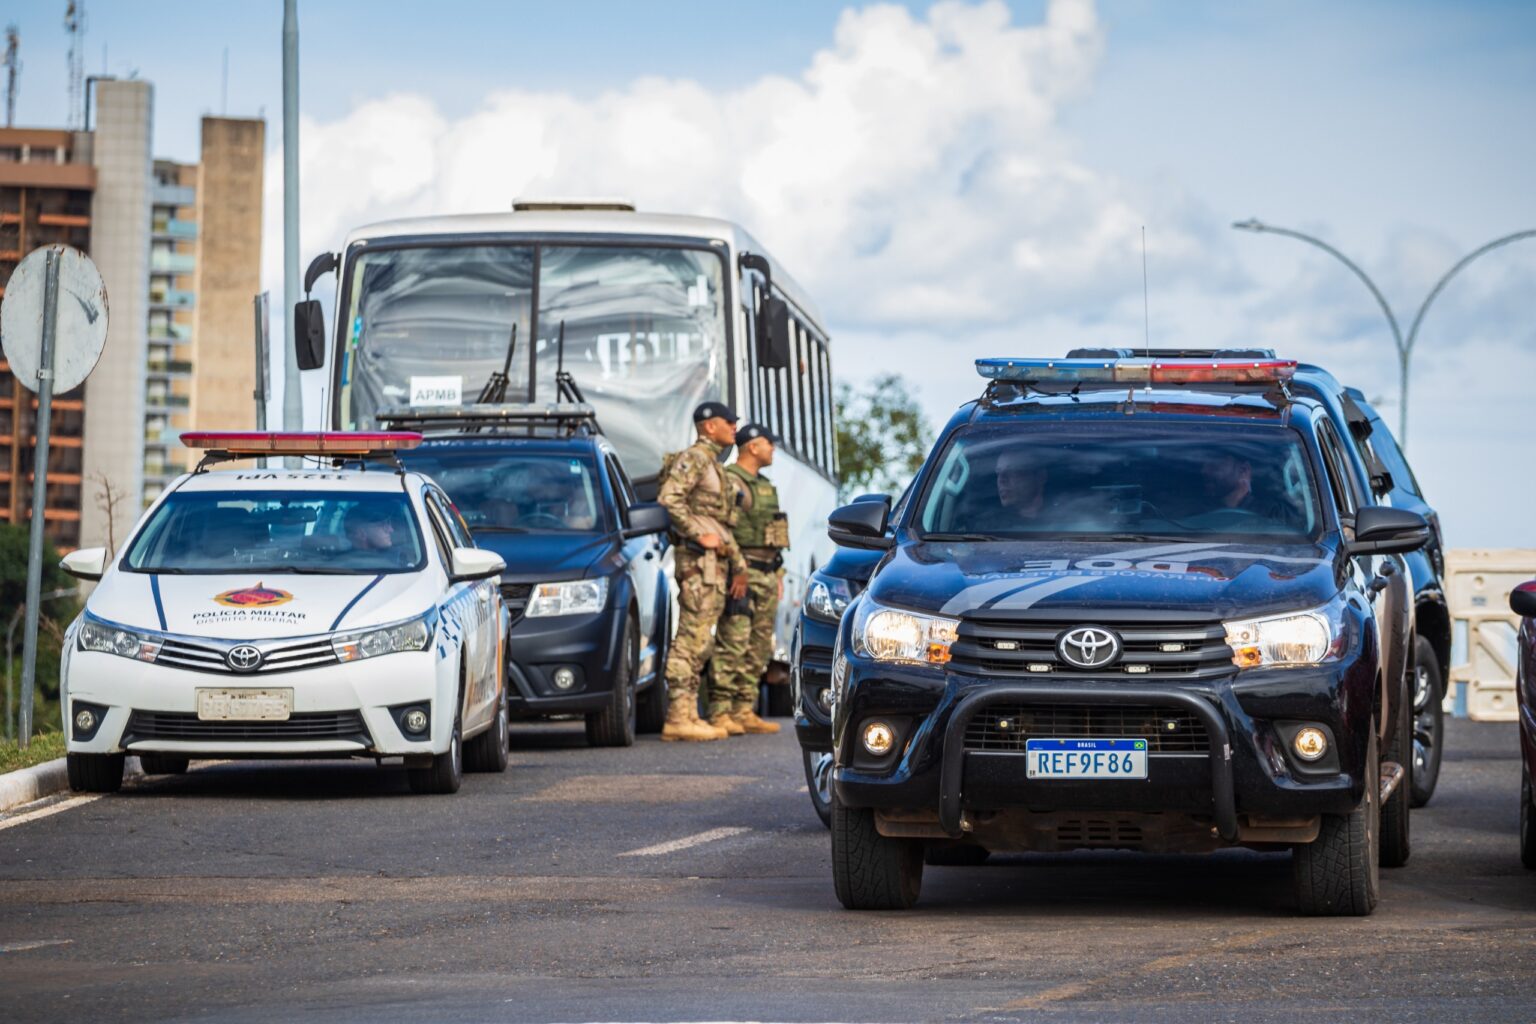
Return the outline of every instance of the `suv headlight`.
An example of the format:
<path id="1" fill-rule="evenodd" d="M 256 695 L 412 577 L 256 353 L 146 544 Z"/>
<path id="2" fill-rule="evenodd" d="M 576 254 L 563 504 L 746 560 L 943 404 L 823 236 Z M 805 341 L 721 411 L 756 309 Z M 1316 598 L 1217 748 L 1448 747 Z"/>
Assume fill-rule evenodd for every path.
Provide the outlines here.
<path id="1" fill-rule="evenodd" d="M 950 648 L 957 636 L 958 620 L 881 606 L 866 596 L 856 611 L 852 629 L 852 644 L 856 653 L 881 661 L 933 665 L 942 665 L 950 660 Z"/>
<path id="2" fill-rule="evenodd" d="M 437 615 L 434 610 L 412 619 L 366 630 L 354 631 L 333 636 L 331 644 L 338 662 L 347 662 L 395 653 L 420 651 L 429 647 L 435 631 Z"/>
<path id="3" fill-rule="evenodd" d="M 818 573 L 812 577 L 805 599 L 805 610 L 810 617 L 819 621 L 835 624 L 839 622 L 843 613 L 852 601 L 852 592 L 847 580 L 834 577 L 824 577 Z"/>
<path id="4" fill-rule="evenodd" d="M 1226 639 L 1233 652 L 1232 662 L 1240 668 L 1315 665 L 1335 661 L 1342 654 L 1345 643 L 1344 601 L 1340 599 L 1318 608 L 1295 613 L 1225 622 Z"/>
<path id="5" fill-rule="evenodd" d="M 526 618 L 579 614 L 599 613 L 605 605 L 608 588 L 608 578 L 601 578 L 538 584 L 533 589 L 525 611 Z"/>
<path id="6" fill-rule="evenodd" d="M 79 650 L 113 654 L 140 661 L 155 662 L 163 644 L 163 637 L 157 634 L 127 629 L 87 616 L 82 619 L 78 634 Z"/>

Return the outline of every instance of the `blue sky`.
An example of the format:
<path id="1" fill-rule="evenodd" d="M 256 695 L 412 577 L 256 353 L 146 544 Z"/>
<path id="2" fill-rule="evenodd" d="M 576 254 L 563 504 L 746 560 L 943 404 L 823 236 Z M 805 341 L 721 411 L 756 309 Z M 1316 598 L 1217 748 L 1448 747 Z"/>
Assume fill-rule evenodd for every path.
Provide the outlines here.
<path id="1" fill-rule="evenodd" d="M 1163 344 L 1265 343 L 1333 367 L 1395 414 L 1396 361 L 1382 318 L 1364 289 L 1327 256 L 1285 239 L 1234 233 L 1227 225 L 1250 215 L 1327 237 L 1368 269 L 1404 319 L 1454 259 L 1492 237 L 1536 224 L 1536 3 L 1167 3 L 1142 0 L 997 6 L 663 3 L 301 2 L 306 253 L 334 245 L 353 223 L 404 213 L 500 208 L 518 191 L 628 193 L 648 208 L 733 215 L 765 240 L 820 301 L 850 378 L 897 355 L 938 423 L 977 388 L 969 360 L 980 354 L 1052 354 L 1081 341 L 1126 343 L 1141 338 L 1139 227 L 1147 226 L 1152 337 Z M 1415 367 L 1410 453 L 1455 545 L 1536 546 L 1536 534 L 1521 513 L 1536 497 L 1520 444 L 1536 361 L 1536 241 L 1483 259 L 1449 288 L 1426 323 Z M 229 48 L 229 114 L 266 113 L 274 156 L 280 136 L 280 3 L 88 2 L 87 68 L 142 75 L 156 83 L 158 153 L 195 159 L 198 114 L 219 111 L 222 53 Z M 65 119 L 64 3 L 0 3 L 23 32 L 19 124 L 55 124 Z M 271 208 L 263 263 L 275 284 L 281 240 Z"/>

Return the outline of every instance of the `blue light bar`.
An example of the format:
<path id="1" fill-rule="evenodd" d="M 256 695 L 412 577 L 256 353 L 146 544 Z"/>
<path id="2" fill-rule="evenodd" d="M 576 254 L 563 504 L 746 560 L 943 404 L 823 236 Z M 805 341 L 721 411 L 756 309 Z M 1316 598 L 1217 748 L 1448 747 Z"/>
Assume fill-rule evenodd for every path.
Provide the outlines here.
<path id="1" fill-rule="evenodd" d="M 975 361 L 978 374 L 989 380 L 1029 382 L 1062 382 L 1130 384 L 1275 383 L 1290 380 L 1298 367 L 1296 361 L 1267 359 L 1097 359 L 983 358 Z"/>

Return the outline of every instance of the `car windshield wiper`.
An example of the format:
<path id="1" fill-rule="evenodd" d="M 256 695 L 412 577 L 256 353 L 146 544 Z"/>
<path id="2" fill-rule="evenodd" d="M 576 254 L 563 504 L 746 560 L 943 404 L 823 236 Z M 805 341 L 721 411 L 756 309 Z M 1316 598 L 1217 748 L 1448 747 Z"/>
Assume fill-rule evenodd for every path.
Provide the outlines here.
<path id="1" fill-rule="evenodd" d="M 996 541 L 1001 541 L 1009 539 L 994 535 L 970 533 L 955 533 L 933 532 L 922 534 L 920 540 L 925 541 L 973 541 L 977 542 Z"/>
<path id="2" fill-rule="evenodd" d="M 528 527 L 496 525 L 480 525 L 471 528 L 471 533 L 483 532 L 492 533 L 527 533 L 531 531 Z"/>

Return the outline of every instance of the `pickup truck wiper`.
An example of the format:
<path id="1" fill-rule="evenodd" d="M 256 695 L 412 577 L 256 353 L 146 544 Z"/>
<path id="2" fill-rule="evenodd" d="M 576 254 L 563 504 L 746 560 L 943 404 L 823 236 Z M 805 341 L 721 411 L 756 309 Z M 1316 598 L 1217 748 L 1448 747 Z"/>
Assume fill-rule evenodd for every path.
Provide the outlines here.
<path id="1" fill-rule="evenodd" d="M 500 525 L 479 525 L 471 528 L 471 533 L 502 533 L 517 534 L 530 532 L 529 528 L 525 527 Z"/>
<path id="2" fill-rule="evenodd" d="M 980 542 L 993 541 L 1002 541 L 1008 539 L 999 536 L 973 533 L 952 533 L 934 532 L 922 534 L 920 539 L 924 541 L 957 541 L 961 542 L 970 541 Z"/>

